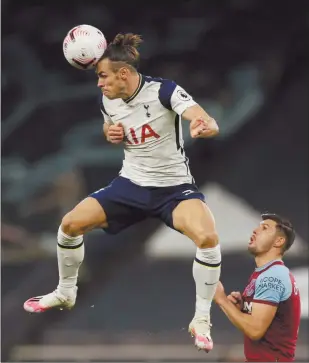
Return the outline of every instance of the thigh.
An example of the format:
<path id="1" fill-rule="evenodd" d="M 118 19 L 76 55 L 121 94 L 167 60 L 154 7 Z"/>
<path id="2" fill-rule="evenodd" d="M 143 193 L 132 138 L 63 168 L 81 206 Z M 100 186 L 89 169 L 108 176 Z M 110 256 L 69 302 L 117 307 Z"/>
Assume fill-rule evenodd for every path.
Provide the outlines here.
<path id="1" fill-rule="evenodd" d="M 70 235 L 76 234 L 83 234 L 95 228 L 103 228 L 107 227 L 107 221 L 105 211 L 97 200 L 91 197 L 87 197 L 78 204 L 63 218 L 62 223 L 62 227 L 64 231 L 70 233 Z"/>
<path id="2" fill-rule="evenodd" d="M 106 218 L 106 224 L 101 227 L 108 233 L 115 234 L 126 228 L 143 220 L 148 217 L 146 209 L 147 205 L 147 192 L 144 188 L 133 183 L 129 180 L 122 177 L 118 177 L 106 187 L 99 190 L 89 195 L 98 202 L 105 214 Z"/>
<path id="3" fill-rule="evenodd" d="M 216 229 L 214 216 L 206 204 L 206 203 L 198 199 L 191 199 L 189 200 L 184 200 L 177 205 L 172 214 L 174 228 L 184 234 L 192 240 L 196 242 L 202 238 L 205 234 L 210 235 L 216 235 Z"/>
<path id="4" fill-rule="evenodd" d="M 159 217 L 165 224 L 172 228 L 182 232 L 174 223 L 174 211 L 179 208 L 177 207 L 185 201 L 189 201 L 194 200 L 203 205 L 205 204 L 205 197 L 198 189 L 194 184 L 182 184 L 177 186 L 157 188 L 153 195 L 153 200 L 156 200 L 153 204 L 155 212 L 155 216 Z"/>

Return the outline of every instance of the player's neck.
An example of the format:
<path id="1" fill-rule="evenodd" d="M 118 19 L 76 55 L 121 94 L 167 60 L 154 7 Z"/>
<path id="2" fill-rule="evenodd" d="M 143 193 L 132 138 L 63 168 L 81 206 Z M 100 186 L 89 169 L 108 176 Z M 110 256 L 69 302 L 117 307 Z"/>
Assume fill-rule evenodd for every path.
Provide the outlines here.
<path id="1" fill-rule="evenodd" d="M 125 100 L 131 98 L 136 92 L 140 85 L 141 81 L 141 75 L 138 73 L 134 74 L 132 74 L 132 77 L 128 83 L 125 92 L 124 92 L 122 97 L 124 101 Z"/>
<path id="2" fill-rule="evenodd" d="M 263 266 L 268 263 L 275 260 L 279 260 L 282 259 L 282 256 L 270 254 L 265 254 L 267 255 L 263 255 L 255 256 L 255 262 L 257 267 L 259 267 Z"/>

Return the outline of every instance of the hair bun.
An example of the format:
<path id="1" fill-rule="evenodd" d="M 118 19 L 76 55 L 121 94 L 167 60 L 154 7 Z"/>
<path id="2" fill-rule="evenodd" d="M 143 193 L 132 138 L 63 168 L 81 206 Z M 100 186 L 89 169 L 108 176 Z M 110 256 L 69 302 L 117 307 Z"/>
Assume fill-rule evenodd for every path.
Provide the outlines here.
<path id="1" fill-rule="evenodd" d="M 112 43 L 113 45 L 120 46 L 131 46 L 137 49 L 142 42 L 142 40 L 141 36 L 136 34 L 130 33 L 123 34 L 119 33 L 120 34 L 117 34 Z"/>

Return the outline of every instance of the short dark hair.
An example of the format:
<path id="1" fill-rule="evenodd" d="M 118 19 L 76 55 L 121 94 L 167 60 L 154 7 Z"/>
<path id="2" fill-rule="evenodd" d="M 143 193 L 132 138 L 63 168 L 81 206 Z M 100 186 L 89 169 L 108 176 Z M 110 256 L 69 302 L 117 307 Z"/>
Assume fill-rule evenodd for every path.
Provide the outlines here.
<path id="1" fill-rule="evenodd" d="M 122 34 L 120 33 L 115 36 L 114 40 L 110 43 L 99 60 L 99 62 L 104 59 L 108 58 L 111 62 L 121 62 L 125 63 L 129 65 L 135 69 L 137 69 L 139 65 L 140 57 L 139 51 L 137 49 L 142 42 L 142 37 L 136 34 L 130 33 Z"/>
<path id="2" fill-rule="evenodd" d="M 269 219 L 275 221 L 277 230 L 282 233 L 285 237 L 286 241 L 284 245 L 283 252 L 287 251 L 292 245 L 295 239 L 295 231 L 293 226 L 291 222 L 277 214 L 273 213 L 266 212 L 261 214 L 261 216 L 263 220 Z"/>

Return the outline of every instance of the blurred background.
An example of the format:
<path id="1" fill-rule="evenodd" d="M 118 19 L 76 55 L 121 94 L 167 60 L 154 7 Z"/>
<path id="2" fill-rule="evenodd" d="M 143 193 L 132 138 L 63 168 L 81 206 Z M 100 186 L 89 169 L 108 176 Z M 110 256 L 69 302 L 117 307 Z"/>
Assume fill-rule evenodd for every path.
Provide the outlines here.
<path id="1" fill-rule="evenodd" d="M 79 296 L 75 309 L 70 312 L 54 311 L 39 315 L 26 314 L 22 308 L 23 302 L 30 297 L 51 292 L 57 286 L 56 234 L 62 216 L 89 193 L 106 185 L 117 175 L 122 163 L 122 149 L 108 144 L 102 135 L 102 120 L 99 108 L 100 93 L 96 86 L 95 73 L 76 70 L 65 61 L 62 51 L 62 41 L 69 29 L 78 24 L 89 24 L 100 28 L 109 42 L 119 32 L 135 32 L 143 35 L 141 73 L 172 79 L 186 89 L 219 123 L 221 135 L 213 140 L 191 140 L 185 123 L 185 143 L 193 174 L 216 218 L 223 251 L 222 279 L 227 291 L 243 289 L 255 263 L 245 250 L 252 229 L 260 222 L 260 212 L 267 210 L 281 214 L 292 220 L 297 232 L 297 240 L 284 260 L 296 276 L 302 296 L 302 317 L 296 361 L 307 361 L 309 357 L 307 345 L 308 337 L 308 93 L 306 81 L 308 58 L 305 40 L 309 18 L 308 1 L 224 0 L 161 2 L 133 1 L 129 2 L 68 0 L 61 3 L 29 0 L 25 2 L 2 0 L 2 213 L 1 224 L 2 246 L 2 361 L 134 361 L 243 361 L 242 336 L 217 307 L 213 307 L 213 334 L 215 349 L 207 355 L 196 351 L 186 330 L 194 311 L 195 289 L 191 271 L 195 248 L 187 238 L 153 220 L 135 226 L 116 236 L 109 236 L 100 231 L 93 231 L 86 236 L 86 259 L 80 271 Z"/>

